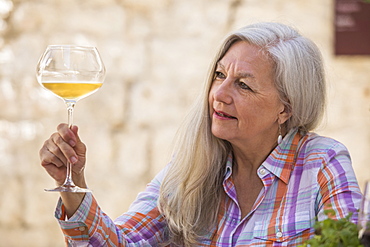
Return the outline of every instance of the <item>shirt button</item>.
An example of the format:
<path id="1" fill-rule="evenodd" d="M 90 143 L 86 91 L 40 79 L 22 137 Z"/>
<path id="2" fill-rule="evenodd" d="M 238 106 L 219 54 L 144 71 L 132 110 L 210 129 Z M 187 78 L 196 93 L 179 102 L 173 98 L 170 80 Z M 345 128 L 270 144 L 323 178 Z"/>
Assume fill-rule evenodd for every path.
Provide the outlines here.
<path id="1" fill-rule="evenodd" d="M 81 226 L 77 229 L 82 232 L 86 230 L 86 227 L 82 226 Z"/>
<path id="2" fill-rule="evenodd" d="M 265 175 L 266 174 L 266 170 L 263 168 L 262 167 L 259 171 L 260 176 L 261 175 Z"/>
<path id="3" fill-rule="evenodd" d="M 283 235 L 283 233 L 279 231 L 279 232 L 276 233 L 276 237 L 279 238 L 281 238 Z"/>

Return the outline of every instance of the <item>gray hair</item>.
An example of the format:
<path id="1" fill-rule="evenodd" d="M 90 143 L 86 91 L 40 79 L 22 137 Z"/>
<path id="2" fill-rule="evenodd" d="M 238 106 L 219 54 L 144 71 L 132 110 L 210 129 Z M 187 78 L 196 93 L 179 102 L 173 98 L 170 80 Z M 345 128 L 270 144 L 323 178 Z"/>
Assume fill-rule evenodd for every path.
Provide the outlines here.
<path id="1" fill-rule="evenodd" d="M 232 44 L 238 41 L 244 41 L 261 48 L 261 51 L 268 55 L 274 63 L 275 77 L 275 85 L 279 92 L 281 101 L 283 102 L 287 110 L 291 112 L 292 116 L 285 124 L 286 130 L 297 127 L 304 132 L 310 131 L 316 128 L 322 119 L 325 110 L 326 100 L 326 84 L 321 52 L 313 42 L 299 34 L 295 29 L 280 23 L 263 22 L 247 26 L 233 32 L 225 39 L 218 53 L 213 62 L 208 81 L 208 88 L 210 88 L 212 83 L 216 63 L 223 57 Z"/>

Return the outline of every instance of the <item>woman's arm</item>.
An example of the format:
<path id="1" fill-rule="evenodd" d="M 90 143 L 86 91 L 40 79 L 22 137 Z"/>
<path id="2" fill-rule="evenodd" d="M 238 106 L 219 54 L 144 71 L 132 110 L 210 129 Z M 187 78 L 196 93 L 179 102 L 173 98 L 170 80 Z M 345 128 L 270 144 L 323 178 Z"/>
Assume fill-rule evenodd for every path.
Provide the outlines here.
<path id="1" fill-rule="evenodd" d="M 58 204 L 55 215 L 59 222 L 62 230 L 69 245 L 76 246 L 89 243 L 94 246 L 155 246 L 164 241 L 165 237 L 166 225 L 164 218 L 159 212 L 157 208 L 157 202 L 160 185 L 164 175 L 164 170 L 158 174 L 148 186 L 144 192 L 140 193 L 136 201 L 131 206 L 129 211 L 121 216 L 115 221 L 111 220 L 101 209 L 91 193 L 71 193 L 65 192 L 61 193 L 61 199 Z M 52 178 L 56 181 L 57 185 L 62 185 L 66 177 L 66 165 L 67 161 L 72 162 L 72 176 L 76 185 L 86 189 L 86 181 L 85 183 L 84 171 L 86 160 L 86 146 L 80 139 L 78 135 L 78 128 L 74 125 L 70 130 L 66 124 L 60 124 L 57 129 L 58 131 L 52 135 L 44 144 L 40 151 L 41 164 Z"/>

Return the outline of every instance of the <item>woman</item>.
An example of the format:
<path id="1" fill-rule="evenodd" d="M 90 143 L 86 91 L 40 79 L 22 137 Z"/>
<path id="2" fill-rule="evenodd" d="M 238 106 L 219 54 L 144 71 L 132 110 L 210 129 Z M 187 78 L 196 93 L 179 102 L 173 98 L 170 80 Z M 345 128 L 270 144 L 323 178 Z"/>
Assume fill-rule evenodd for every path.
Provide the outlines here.
<path id="1" fill-rule="evenodd" d="M 94 246 L 297 246 L 314 235 L 314 220 L 323 220 L 326 216 L 323 211 L 332 208 L 335 212 L 334 218 L 342 218 L 353 211 L 355 221 L 361 195 L 347 149 L 337 141 L 309 132 L 317 126 L 323 114 L 325 103 L 325 81 L 320 52 L 314 44 L 291 28 L 277 23 L 260 23 L 245 27 L 230 34 L 223 43 L 211 66 L 209 77 L 202 94 L 178 134 L 173 159 L 152 181 L 144 192 L 140 193 L 128 212 L 113 221 L 102 212 L 92 194 L 62 193 L 57 209 L 56 214 L 67 241 L 75 245 L 88 243 Z M 40 151 L 41 164 L 58 184 L 62 184 L 65 177 L 65 163 L 68 158 L 74 165 L 74 180 L 77 185 L 86 187 L 83 172 L 85 164 L 85 145 L 80 141 L 76 125 L 70 130 L 64 123 L 58 126 L 58 131 L 47 140 Z"/>

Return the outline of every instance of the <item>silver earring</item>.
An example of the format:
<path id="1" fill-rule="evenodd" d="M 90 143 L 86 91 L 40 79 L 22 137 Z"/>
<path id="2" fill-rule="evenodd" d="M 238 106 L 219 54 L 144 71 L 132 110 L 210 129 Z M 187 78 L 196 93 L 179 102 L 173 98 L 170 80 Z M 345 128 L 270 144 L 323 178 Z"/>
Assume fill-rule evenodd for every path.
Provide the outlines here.
<path id="1" fill-rule="evenodd" d="M 281 126 L 279 123 L 279 133 L 277 141 L 278 145 L 282 142 Z"/>

